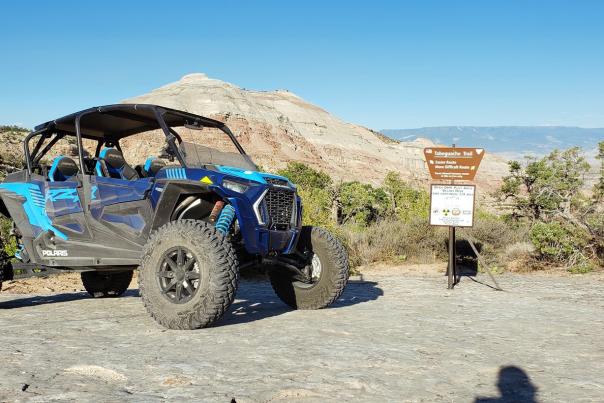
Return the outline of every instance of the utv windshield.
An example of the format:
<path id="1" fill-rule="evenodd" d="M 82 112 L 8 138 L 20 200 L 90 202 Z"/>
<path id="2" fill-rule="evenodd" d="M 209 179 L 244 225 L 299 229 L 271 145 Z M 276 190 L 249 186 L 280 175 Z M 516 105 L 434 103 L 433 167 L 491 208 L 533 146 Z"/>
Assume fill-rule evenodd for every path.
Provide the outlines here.
<path id="1" fill-rule="evenodd" d="M 227 127 L 215 127 L 203 126 L 199 123 L 186 121 L 183 125 L 173 126 L 169 129 L 178 135 L 180 143 L 178 147 L 179 151 L 187 167 L 202 167 L 206 165 L 223 165 L 230 166 L 246 170 L 257 170 L 256 166 L 246 154 L 238 143 L 234 134 L 233 135 Z"/>
<path id="2" fill-rule="evenodd" d="M 258 169 L 248 156 L 238 152 L 226 152 L 210 147 L 185 141 L 180 144 L 179 149 L 184 158 L 186 165 L 190 167 L 202 167 L 205 165 L 223 165 L 235 167 L 242 169 L 254 171 Z"/>

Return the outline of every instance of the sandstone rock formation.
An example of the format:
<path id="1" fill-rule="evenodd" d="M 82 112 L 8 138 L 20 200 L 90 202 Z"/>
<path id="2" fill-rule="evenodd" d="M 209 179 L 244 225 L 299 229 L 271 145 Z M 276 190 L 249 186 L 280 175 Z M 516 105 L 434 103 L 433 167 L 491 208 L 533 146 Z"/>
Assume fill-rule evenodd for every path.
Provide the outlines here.
<path id="1" fill-rule="evenodd" d="M 323 170 L 337 179 L 360 181 L 379 184 L 389 171 L 398 171 L 408 181 L 425 184 L 430 180 L 423 156 L 423 147 L 434 145 L 429 140 L 421 139 L 410 142 L 395 141 L 377 132 L 361 126 L 345 122 L 317 106 L 309 103 L 292 93 L 284 90 L 268 91 L 251 91 L 198 73 L 185 76 L 180 80 L 139 96 L 123 101 L 129 103 L 150 103 L 187 111 L 224 121 L 230 127 L 249 154 L 266 169 L 274 169 L 284 167 L 288 161 L 300 161 Z M 484 189 L 493 190 L 507 169 L 505 161 L 493 155 L 487 154 L 477 176 L 477 183 Z M 160 137 L 151 136 L 136 147 L 137 159 L 158 149 Z"/>

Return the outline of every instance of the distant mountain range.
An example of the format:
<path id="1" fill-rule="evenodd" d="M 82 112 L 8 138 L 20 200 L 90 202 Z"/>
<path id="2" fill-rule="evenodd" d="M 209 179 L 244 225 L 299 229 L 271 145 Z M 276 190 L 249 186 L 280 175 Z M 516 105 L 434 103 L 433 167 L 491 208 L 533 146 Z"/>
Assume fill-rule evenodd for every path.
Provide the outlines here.
<path id="1" fill-rule="evenodd" d="M 506 126 L 484 127 L 462 126 L 446 126 L 444 127 L 429 127 L 414 129 L 390 129 L 380 131 L 384 134 L 392 138 L 403 141 L 412 141 L 418 138 L 427 138 L 439 144 L 463 146 L 475 146 L 485 148 L 488 152 L 497 153 L 507 158 L 516 159 L 529 155 L 542 156 L 556 149 L 564 149 L 576 146 L 581 147 L 590 158 L 594 155 L 597 143 L 604 140 L 604 128 L 587 128 L 556 126 Z"/>

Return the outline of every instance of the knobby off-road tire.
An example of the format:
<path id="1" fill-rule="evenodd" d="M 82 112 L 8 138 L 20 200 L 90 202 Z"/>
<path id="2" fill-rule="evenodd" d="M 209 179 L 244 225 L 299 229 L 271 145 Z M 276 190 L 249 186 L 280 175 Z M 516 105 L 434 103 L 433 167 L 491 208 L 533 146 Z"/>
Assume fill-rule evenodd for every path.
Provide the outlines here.
<path id="1" fill-rule="evenodd" d="M 317 227 L 306 226 L 302 228 L 296 249 L 301 253 L 309 250 L 317 256 L 321 265 L 321 273 L 319 278 L 311 284 L 307 284 L 293 280 L 288 275 L 286 271 L 277 268 L 269 272 L 271 284 L 274 290 L 280 299 L 292 308 L 308 310 L 324 308 L 336 301 L 342 293 L 348 280 L 349 266 L 347 253 L 340 241 L 327 231 Z"/>
<path id="2" fill-rule="evenodd" d="M 132 269 L 127 271 L 113 272 L 102 272 L 94 271 L 82 272 L 81 275 L 82 282 L 87 292 L 94 298 L 119 297 L 127 290 L 131 282 L 133 275 Z"/>
<path id="3" fill-rule="evenodd" d="M 232 303 L 236 292 L 239 274 L 237 258 L 231 243 L 210 224 L 201 221 L 189 220 L 177 220 L 164 225 L 154 232 L 145 246 L 138 279 L 141 297 L 148 312 L 159 324 L 171 329 L 196 329 L 208 326 L 220 318 Z M 195 291 L 190 293 L 181 286 L 180 303 L 171 282 L 178 277 L 182 279 L 196 278 L 184 284 Z M 182 259 L 185 263 L 175 263 L 181 250 L 187 251 Z M 171 253 L 177 255 L 168 266 L 166 259 L 171 258 Z M 173 271 L 168 277 L 167 271 Z M 183 294 L 189 294 L 184 299 Z M 176 269 L 175 264 L 180 268 Z"/>

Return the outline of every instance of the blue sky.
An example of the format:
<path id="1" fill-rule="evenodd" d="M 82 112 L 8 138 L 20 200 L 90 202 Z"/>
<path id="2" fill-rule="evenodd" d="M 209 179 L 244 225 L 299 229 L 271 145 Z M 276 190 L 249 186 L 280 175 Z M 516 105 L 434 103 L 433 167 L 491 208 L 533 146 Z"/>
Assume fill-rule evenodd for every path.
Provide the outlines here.
<path id="1" fill-rule="evenodd" d="M 18 123 L 29 126 L 94 105 L 111 103 L 149 91 L 191 72 L 201 72 L 246 88 L 262 90 L 286 88 L 344 119 L 376 129 L 450 125 L 570 125 L 604 128 L 604 1 L 489 1 L 343 2 L 226 1 L 218 2 L 140 1 L 99 2 L 23 1 L 0 4 L 0 123 Z"/>

